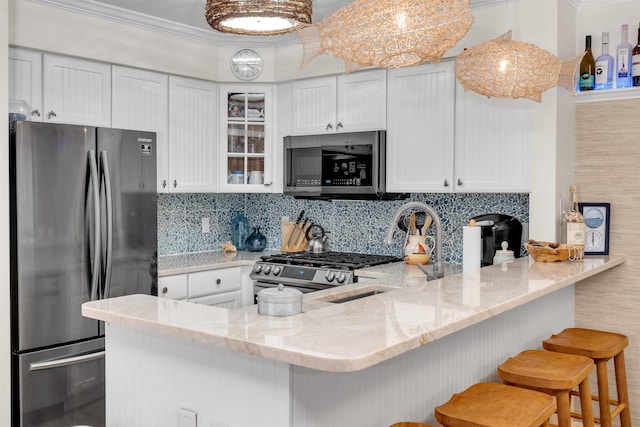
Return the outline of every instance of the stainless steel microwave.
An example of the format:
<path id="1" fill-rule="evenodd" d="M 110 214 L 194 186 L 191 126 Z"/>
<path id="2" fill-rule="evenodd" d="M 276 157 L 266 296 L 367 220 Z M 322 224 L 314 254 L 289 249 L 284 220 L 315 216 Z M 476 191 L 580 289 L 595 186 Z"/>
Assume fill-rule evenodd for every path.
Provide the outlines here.
<path id="1" fill-rule="evenodd" d="M 360 132 L 297 136 L 288 136 L 284 138 L 284 194 L 298 198 L 329 199 L 394 199 L 407 198 L 408 194 L 386 193 L 386 132 L 381 130 Z"/>

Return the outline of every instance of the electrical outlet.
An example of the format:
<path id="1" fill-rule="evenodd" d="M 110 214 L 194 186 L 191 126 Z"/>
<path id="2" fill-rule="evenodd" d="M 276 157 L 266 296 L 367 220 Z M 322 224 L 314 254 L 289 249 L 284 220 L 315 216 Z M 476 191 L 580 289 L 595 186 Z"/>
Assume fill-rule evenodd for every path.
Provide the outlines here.
<path id="1" fill-rule="evenodd" d="M 281 222 L 283 223 L 288 222 L 290 221 L 290 217 L 288 216 L 282 216 L 281 218 Z"/>
<path id="2" fill-rule="evenodd" d="M 177 427 L 197 427 L 197 413 L 183 408 L 178 408 L 178 420 Z"/>
<path id="3" fill-rule="evenodd" d="M 209 233 L 210 231 L 210 218 L 206 217 L 203 217 L 202 220 L 202 233 Z"/>

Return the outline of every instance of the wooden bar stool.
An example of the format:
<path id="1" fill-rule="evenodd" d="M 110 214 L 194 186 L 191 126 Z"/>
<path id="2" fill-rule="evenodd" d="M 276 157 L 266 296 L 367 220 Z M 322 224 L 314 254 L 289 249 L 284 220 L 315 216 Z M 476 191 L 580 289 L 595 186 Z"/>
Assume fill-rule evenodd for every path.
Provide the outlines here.
<path id="1" fill-rule="evenodd" d="M 559 427 L 571 427 L 571 391 L 578 385 L 582 412 L 583 426 L 588 427 L 593 427 L 594 423 L 591 402 L 591 397 L 588 378 L 594 367 L 593 361 L 587 357 L 541 350 L 526 350 L 502 363 L 498 368 L 498 374 L 505 384 L 515 385 L 537 390 L 556 397 L 558 421 Z"/>
<path id="2" fill-rule="evenodd" d="M 621 427 L 631 427 L 631 420 L 624 355 L 624 348 L 628 346 L 628 339 L 625 335 L 609 332 L 579 328 L 569 328 L 556 335 L 552 335 L 549 339 L 543 341 L 543 347 L 548 350 L 582 356 L 590 358 L 595 362 L 597 374 L 598 395 L 593 395 L 591 399 L 598 401 L 600 416 L 595 421 L 605 427 L 611 427 L 612 421 L 619 414 Z M 609 394 L 609 386 L 607 370 L 607 362 L 613 357 L 617 394 L 617 400 L 611 400 Z M 615 410 L 611 413 L 611 406 L 615 406 Z"/>
<path id="3" fill-rule="evenodd" d="M 435 414 L 437 421 L 445 427 L 530 427 L 549 426 L 549 417 L 556 411 L 556 403 L 554 398 L 546 394 L 539 392 L 497 383 L 477 383 L 460 393 L 454 394 L 448 402 L 435 408 Z"/>

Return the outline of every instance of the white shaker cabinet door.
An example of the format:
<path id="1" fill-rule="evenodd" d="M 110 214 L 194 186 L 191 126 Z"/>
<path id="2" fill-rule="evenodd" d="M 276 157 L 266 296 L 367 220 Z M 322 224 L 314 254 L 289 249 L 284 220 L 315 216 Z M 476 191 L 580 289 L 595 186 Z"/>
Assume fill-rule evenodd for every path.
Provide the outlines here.
<path id="1" fill-rule="evenodd" d="M 337 125 L 336 120 L 336 76 L 330 76 L 305 80 L 301 80 L 293 82 L 293 98 L 292 115 L 293 119 L 292 130 L 292 134 L 299 135 L 325 133 L 334 133 Z"/>
<path id="2" fill-rule="evenodd" d="M 338 76 L 337 85 L 337 103 L 336 132 L 348 132 L 386 129 L 386 84 L 387 72 L 383 68 L 369 71 L 364 71 Z"/>
<path id="3" fill-rule="evenodd" d="M 43 121 L 48 122 L 107 127 L 111 127 L 111 65 L 92 61 L 48 54 L 44 54 L 44 76 Z"/>
<path id="4" fill-rule="evenodd" d="M 23 49 L 9 48 L 9 99 L 16 99 L 25 101 L 29 105 L 31 112 L 30 121 L 42 121 L 43 104 L 42 53 Z"/>
<path id="5" fill-rule="evenodd" d="M 171 191 L 188 192 L 216 192 L 216 171 L 217 129 L 216 131 L 217 85 L 211 82 L 180 77 L 169 76 L 169 165 L 170 187 Z"/>
<path id="6" fill-rule="evenodd" d="M 521 193 L 530 192 L 531 185 L 532 101 L 527 99 L 512 99 L 488 98 L 471 91 L 465 92 L 459 82 L 456 87 L 456 130 L 455 153 L 455 192 Z"/>
<path id="7" fill-rule="evenodd" d="M 387 86 L 387 190 L 393 192 L 453 192 L 454 97 L 454 85 L 453 62 L 442 62 L 438 64 L 429 64 L 413 67 L 389 70 Z"/>
<path id="8" fill-rule="evenodd" d="M 164 74 L 117 66 L 113 66 L 113 127 L 127 129 L 156 132 L 157 188 L 157 192 L 165 192 L 169 191 L 170 180 L 168 162 L 168 76 Z"/>

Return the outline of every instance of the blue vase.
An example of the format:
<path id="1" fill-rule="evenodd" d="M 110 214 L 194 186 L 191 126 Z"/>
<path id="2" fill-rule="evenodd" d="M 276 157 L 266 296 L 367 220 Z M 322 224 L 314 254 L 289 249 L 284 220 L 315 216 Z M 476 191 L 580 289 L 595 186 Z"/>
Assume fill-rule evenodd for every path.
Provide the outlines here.
<path id="1" fill-rule="evenodd" d="M 246 249 L 249 251 L 263 251 L 266 247 L 266 242 L 267 244 L 266 238 L 260 231 L 259 227 L 254 227 L 252 232 L 246 240 Z"/>
<path id="2" fill-rule="evenodd" d="M 249 233 L 249 227 L 247 219 L 242 212 L 238 212 L 232 219 L 231 234 L 231 240 L 233 244 L 237 250 L 245 250 L 245 243 Z"/>

